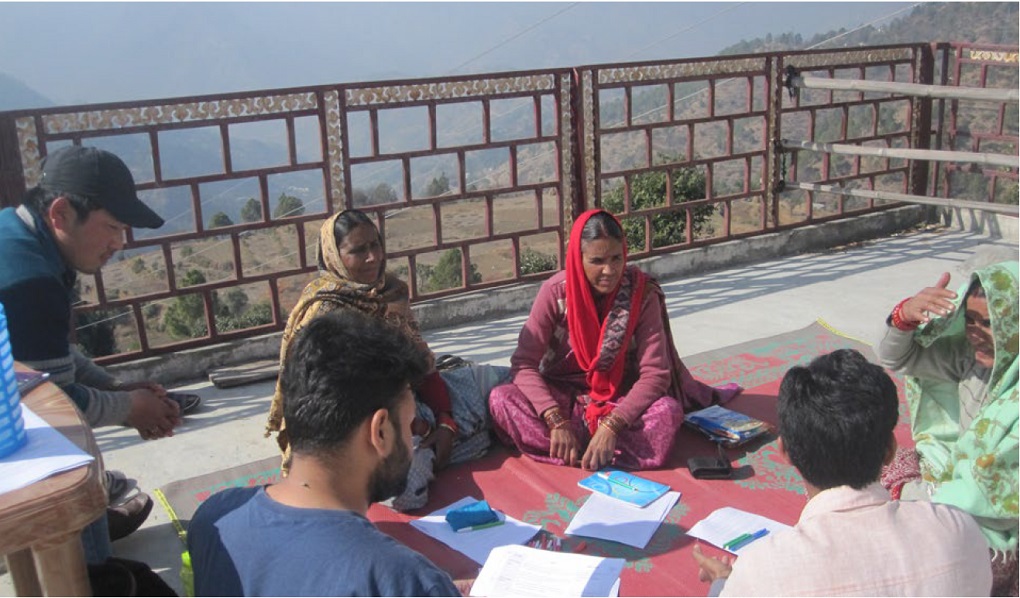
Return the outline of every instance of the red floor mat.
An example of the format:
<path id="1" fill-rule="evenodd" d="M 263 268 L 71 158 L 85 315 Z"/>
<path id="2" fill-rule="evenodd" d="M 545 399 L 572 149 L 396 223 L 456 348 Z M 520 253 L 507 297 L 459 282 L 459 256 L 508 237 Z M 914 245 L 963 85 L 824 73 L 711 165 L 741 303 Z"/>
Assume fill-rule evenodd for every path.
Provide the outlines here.
<path id="1" fill-rule="evenodd" d="M 684 532 L 718 507 L 731 506 L 769 517 L 787 524 L 795 524 L 806 499 L 798 473 L 778 456 L 774 434 L 761 438 L 741 448 L 728 451 L 736 472 L 733 480 L 695 480 L 685 468 L 687 457 L 715 454 L 715 445 L 697 432 L 682 428 L 667 468 L 640 474 L 683 492 L 680 500 L 644 550 L 602 540 L 563 536 L 563 531 L 588 494 L 576 482 L 588 474 L 580 470 L 538 463 L 498 446 L 481 460 L 443 471 L 433 485 L 429 505 L 413 514 L 399 514 L 375 504 L 368 514 L 380 529 L 429 557 L 455 579 L 474 579 L 479 566 L 465 556 L 412 528 L 407 522 L 466 496 L 487 499 L 493 506 L 519 519 L 541 525 L 544 531 L 562 538 L 562 550 L 627 559 L 621 582 L 621 596 L 705 595 L 708 585 L 697 580 L 697 570 L 690 553 L 695 541 Z M 818 355 L 843 347 L 857 348 L 874 361 L 870 347 L 816 323 L 804 329 L 684 359 L 694 376 L 712 384 L 738 382 L 747 390 L 728 407 L 776 424 L 776 395 L 781 377 L 789 367 L 803 364 Z M 278 474 L 276 458 L 170 484 L 159 491 L 172 518 L 184 526 L 199 503 L 211 493 L 226 487 L 271 483 Z M 903 446 L 912 446 L 905 404 L 901 401 L 901 421 L 896 433 Z M 705 544 L 706 554 L 722 555 L 722 551 Z M 896 379 L 902 396 L 902 380 Z"/>

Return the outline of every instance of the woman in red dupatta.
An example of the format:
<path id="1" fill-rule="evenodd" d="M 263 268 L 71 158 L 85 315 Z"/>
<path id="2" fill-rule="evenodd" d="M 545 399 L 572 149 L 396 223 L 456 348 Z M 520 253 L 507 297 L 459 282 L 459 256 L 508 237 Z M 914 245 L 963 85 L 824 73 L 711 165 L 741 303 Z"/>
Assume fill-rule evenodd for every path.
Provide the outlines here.
<path id="1" fill-rule="evenodd" d="M 635 267 L 626 265 L 626 240 L 621 226 L 614 216 L 600 209 L 583 213 L 574 223 L 568 245 L 565 269 L 542 284 L 511 361 L 513 382 L 494 388 L 490 396 L 490 408 L 498 437 L 535 460 L 596 470 L 609 465 L 633 469 L 648 469 L 664 465 L 685 412 L 730 399 L 742 390 L 736 384 L 715 389 L 695 380 L 680 360 L 672 341 L 661 289 L 655 281 Z"/>

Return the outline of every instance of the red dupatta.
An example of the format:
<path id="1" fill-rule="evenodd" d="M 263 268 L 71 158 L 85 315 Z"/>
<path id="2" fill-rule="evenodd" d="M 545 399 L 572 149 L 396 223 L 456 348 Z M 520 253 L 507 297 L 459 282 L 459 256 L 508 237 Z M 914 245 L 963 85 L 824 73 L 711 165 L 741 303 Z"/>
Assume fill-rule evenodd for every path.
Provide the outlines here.
<path id="1" fill-rule="evenodd" d="M 580 367 L 586 371 L 590 399 L 585 409 L 585 419 L 591 434 L 595 433 L 599 420 L 610 413 L 616 405 L 610 401 L 617 399 L 624 375 L 625 355 L 638 320 L 645 287 L 646 277 L 639 269 L 626 267 L 626 240 L 622 240 L 625 269 L 617 286 L 605 299 L 608 308 L 601 318 L 591 288 L 584 271 L 581 247 L 581 233 L 588 219 L 605 210 L 590 210 L 580 215 L 574 223 L 568 243 L 566 262 L 566 315 L 570 344 Z"/>

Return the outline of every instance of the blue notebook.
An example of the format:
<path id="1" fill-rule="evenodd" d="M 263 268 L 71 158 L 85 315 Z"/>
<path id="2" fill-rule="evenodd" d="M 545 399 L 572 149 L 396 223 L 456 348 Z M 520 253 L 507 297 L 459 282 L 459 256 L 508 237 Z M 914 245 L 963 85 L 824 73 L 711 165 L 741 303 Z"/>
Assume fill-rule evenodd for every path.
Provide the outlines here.
<path id="1" fill-rule="evenodd" d="M 639 507 L 644 507 L 660 497 L 670 490 L 669 486 L 622 471 L 613 469 L 605 469 L 579 481 L 579 486 L 605 495 Z"/>
<path id="2" fill-rule="evenodd" d="M 684 423 L 702 432 L 715 442 L 727 447 L 735 447 L 770 431 L 770 426 L 762 421 L 738 412 L 716 405 L 687 414 Z"/>

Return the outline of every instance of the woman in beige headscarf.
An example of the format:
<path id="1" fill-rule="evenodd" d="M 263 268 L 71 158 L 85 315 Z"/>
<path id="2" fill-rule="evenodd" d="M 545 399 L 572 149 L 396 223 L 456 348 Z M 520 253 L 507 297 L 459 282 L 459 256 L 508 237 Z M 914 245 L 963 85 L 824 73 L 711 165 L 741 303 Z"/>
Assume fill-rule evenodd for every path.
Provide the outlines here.
<path id="1" fill-rule="evenodd" d="M 454 444 L 472 444 L 471 453 L 484 452 L 488 447 L 487 430 L 464 430 L 472 438 L 485 436 L 484 449 L 479 444 L 482 440 L 466 443 L 460 432 L 464 418 L 455 418 L 447 386 L 434 367 L 434 357 L 420 334 L 417 323 L 410 308 L 407 284 L 385 270 L 385 255 L 378 230 L 371 218 L 359 210 L 346 210 L 327 219 L 321 227 L 318 255 L 319 276 L 306 286 L 290 315 L 282 337 L 281 363 L 286 360 L 290 342 L 298 331 L 318 315 L 340 309 L 354 309 L 385 320 L 401 330 L 428 354 L 432 371 L 415 390 L 419 409 L 413 430 L 421 439 L 409 477 L 408 490 L 394 501 L 394 508 L 405 510 L 422 507 L 427 499 L 427 486 L 433 472 L 453 461 L 465 460 L 478 454 L 462 455 L 463 451 L 454 451 Z M 282 473 L 287 475 L 290 453 L 283 408 L 283 401 L 278 383 L 271 406 L 265 435 L 277 431 L 277 441 L 283 454 Z M 479 417 L 467 417 L 468 427 L 477 428 L 473 423 Z"/>

